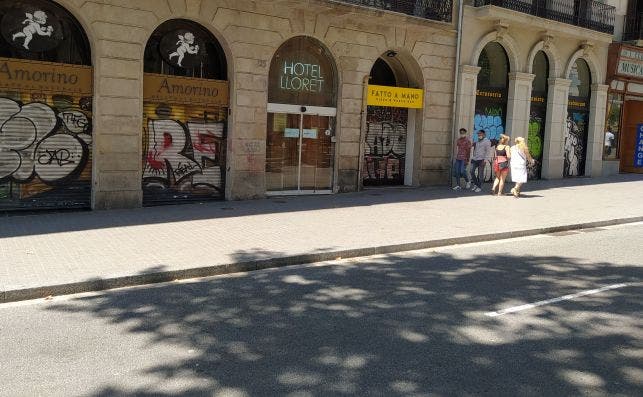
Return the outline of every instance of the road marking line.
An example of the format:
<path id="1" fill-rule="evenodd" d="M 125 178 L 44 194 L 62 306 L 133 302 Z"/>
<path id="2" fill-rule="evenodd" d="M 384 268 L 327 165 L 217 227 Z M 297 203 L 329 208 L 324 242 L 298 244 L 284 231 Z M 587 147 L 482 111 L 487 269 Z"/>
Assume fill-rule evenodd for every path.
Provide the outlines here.
<path id="1" fill-rule="evenodd" d="M 598 293 L 609 290 L 626 287 L 633 284 L 628 283 L 621 283 L 581 292 L 573 294 L 570 294 L 559 297 L 518 306 L 512 307 L 498 311 L 484 313 L 487 316 L 494 317 L 526 310 L 537 307 L 559 302 L 573 299 L 584 296 Z"/>

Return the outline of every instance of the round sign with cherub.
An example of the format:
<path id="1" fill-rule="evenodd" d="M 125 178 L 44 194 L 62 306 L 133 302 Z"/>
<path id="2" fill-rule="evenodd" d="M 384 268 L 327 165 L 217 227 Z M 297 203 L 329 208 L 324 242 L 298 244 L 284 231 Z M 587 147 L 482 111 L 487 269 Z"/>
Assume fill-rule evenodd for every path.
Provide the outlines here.
<path id="1" fill-rule="evenodd" d="M 37 52 L 42 52 L 50 50 L 57 47 L 63 38 L 62 29 L 58 20 L 50 11 L 43 9 L 34 9 L 20 8 L 11 10 L 4 15 L 1 24 L 2 35 L 7 42 L 14 47 L 24 51 Z"/>
<path id="2" fill-rule="evenodd" d="M 178 29 L 167 34 L 161 39 L 160 46 L 161 54 L 165 60 L 173 66 L 187 69 L 200 66 L 206 54 L 205 45 L 201 39 L 191 31 L 184 29 Z"/>

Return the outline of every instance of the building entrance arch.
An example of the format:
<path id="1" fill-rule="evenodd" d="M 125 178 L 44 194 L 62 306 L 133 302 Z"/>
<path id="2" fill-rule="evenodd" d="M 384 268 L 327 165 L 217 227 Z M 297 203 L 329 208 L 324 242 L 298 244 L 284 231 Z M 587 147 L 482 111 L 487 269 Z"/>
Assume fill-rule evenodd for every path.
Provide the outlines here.
<path id="1" fill-rule="evenodd" d="M 89 208 L 91 203 L 92 112 L 93 72 L 91 64 L 91 52 L 87 35 L 78 21 L 68 10 L 49 0 L 0 1 L 0 211 L 75 208 Z"/>
<path id="2" fill-rule="evenodd" d="M 227 79 L 227 63 L 223 49 L 212 33 L 198 23 L 182 19 L 166 21 L 153 32 L 146 45 L 144 57 L 144 106 L 142 158 L 143 166 L 142 182 L 143 196 L 143 205 L 173 204 L 197 201 L 223 199 L 225 195 L 227 122 L 229 99 L 229 89 Z"/>

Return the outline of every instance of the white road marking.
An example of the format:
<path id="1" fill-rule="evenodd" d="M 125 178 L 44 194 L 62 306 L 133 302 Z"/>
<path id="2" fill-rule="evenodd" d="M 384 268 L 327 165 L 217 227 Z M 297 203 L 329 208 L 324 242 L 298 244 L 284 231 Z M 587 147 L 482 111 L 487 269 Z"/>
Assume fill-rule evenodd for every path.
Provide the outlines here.
<path id="1" fill-rule="evenodd" d="M 484 313 L 486 316 L 495 317 L 507 314 L 514 313 L 562 301 L 570 300 L 587 295 L 596 294 L 605 291 L 630 286 L 630 283 L 622 283 L 618 284 L 610 285 L 596 289 L 588 290 L 573 294 L 570 294 L 559 297 L 532 303 L 508 308 L 498 311 Z"/>

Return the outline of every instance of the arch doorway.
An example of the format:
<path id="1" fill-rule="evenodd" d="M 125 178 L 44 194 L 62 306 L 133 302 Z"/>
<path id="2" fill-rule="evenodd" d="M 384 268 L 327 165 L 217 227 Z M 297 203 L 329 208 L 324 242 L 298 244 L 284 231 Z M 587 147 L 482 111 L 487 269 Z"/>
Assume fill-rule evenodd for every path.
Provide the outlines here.
<path id="1" fill-rule="evenodd" d="M 535 77 L 532 83 L 532 91 L 530 107 L 530 114 L 528 134 L 528 145 L 530 153 L 535 161 L 533 164 L 528 165 L 528 175 L 529 179 L 541 179 L 544 138 L 544 133 L 547 109 L 548 80 L 549 76 L 549 61 L 546 55 L 543 51 L 538 51 L 535 56 L 533 63 L 533 72 Z"/>
<path id="2" fill-rule="evenodd" d="M 44 0 L 0 1 L 0 153 L 0 211 L 46 209 L 89 208 L 91 199 L 92 116 L 92 71 L 89 41 L 79 22 L 65 9 L 52 1 Z"/>
<path id="3" fill-rule="evenodd" d="M 585 170 L 588 142 L 588 126 L 590 105 L 591 87 L 591 75 L 589 67 L 586 61 L 579 57 L 574 64 L 571 69 L 568 77 L 571 81 L 569 93 L 566 127 L 564 131 L 564 160 L 563 177 L 569 177 L 584 176 Z"/>
<path id="4" fill-rule="evenodd" d="M 369 76 L 366 121 L 366 130 L 364 134 L 364 154 L 362 170 L 362 186 L 390 186 L 413 185 L 413 164 L 416 135 L 416 118 L 423 105 L 423 91 L 417 88 L 419 78 L 408 72 L 413 61 L 392 50 L 384 54 L 375 61 Z"/>
<path id="5" fill-rule="evenodd" d="M 272 58 L 269 74 L 266 162 L 266 189 L 268 195 L 281 194 L 332 194 L 334 169 L 337 86 L 337 74 L 335 64 L 329 51 L 322 43 L 312 37 L 298 36 L 283 43 Z"/>
<path id="6" fill-rule="evenodd" d="M 143 205 L 173 204 L 197 201 L 223 199 L 225 195 L 226 131 L 229 95 L 228 90 L 226 57 L 220 44 L 208 30 L 194 22 L 182 19 L 166 21 L 154 31 L 147 43 L 144 56 L 144 101 L 142 174 Z"/>

